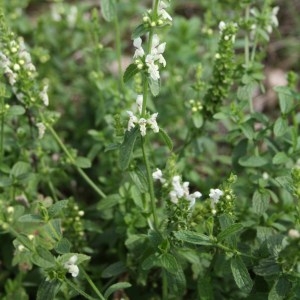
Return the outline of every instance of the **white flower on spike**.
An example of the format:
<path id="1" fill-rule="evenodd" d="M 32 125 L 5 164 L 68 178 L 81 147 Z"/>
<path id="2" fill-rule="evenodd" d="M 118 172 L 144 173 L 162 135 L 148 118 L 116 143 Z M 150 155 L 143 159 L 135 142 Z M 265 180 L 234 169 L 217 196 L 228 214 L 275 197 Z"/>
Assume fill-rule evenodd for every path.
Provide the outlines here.
<path id="1" fill-rule="evenodd" d="M 218 203 L 220 198 L 224 193 L 222 190 L 218 189 L 210 189 L 209 197 L 213 200 L 213 203 Z"/>
<path id="2" fill-rule="evenodd" d="M 169 194 L 170 198 L 170 201 L 175 204 L 177 204 L 179 199 L 178 198 L 177 194 L 173 189 Z"/>
<path id="3" fill-rule="evenodd" d="M 163 178 L 163 176 L 162 171 L 158 168 L 156 168 L 156 171 L 152 173 L 152 176 L 154 180 L 157 180 L 160 181 L 162 184 L 167 180 Z"/>
<path id="4" fill-rule="evenodd" d="M 139 123 L 141 135 L 144 136 L 146 135 L 146 130 L 147 120 L 143 118 L 142 118 L 137 122 Z"/>
<path id="5" fill-rule="evenodd" d="M 142 113 L 143 99 L 143 95 L 137 95 L 136 102 L 138 110 L 140 114 Z"/>
<path id="6" fill-rule="evenodd" d="M 148 68 L 148 72 L 153 80 L 158 80 L 160 78 L 159 69 L 158 65 L 155 64 L 154 56 L 150 54 L 149 53 L 146 57 L 145 61 Z"/>
<path id="7" fill-rule="evenodd" d="M 147 121 L 147 122 L 150 126 L 152 130 L 156 133 L 159 132 L 159 128 L 156 120 L 158 113 L 153 113 L 155 114 L 152 114 L 150 118 Z"/>
<path id="8" fill-rule="evenodd" d="M 134 112 L 128 111 L 127 112 L 129 116 L 129 118 L 127 130 L 129 131 L 133 128 L 134 128 L 136 123 L 138 123 L 138 119 L 137 118 L 133 113 Z"/>
<path id="9" fill-rule="evenodd" d="M 1 51 L 0 53 L 0 67 L 4 69 L 8 68 L 10 64 L 10 60 L 8 59 L 6 55 L 4 55 Z"/>
<path id="10" fill-rule="evenodd" d="M 46 129 L 45 125 L 41 122 L 37 123 L 36 125 L 38 129 L 38 135 L 39 139 L 42 139 L 44 135 Z"/>
<path id="11" fill-rule="evenodd" d="M 169 7 L 168 6 L 164 1 L 160 1 L 158 9 L 158 16 L 162 18 L 163 20 L 167 20 L 167 19 L 171 21 L 172 21 L 172 17 L 166 12 L 165 8 Z"/>
<path id="12" fill-rule="evenodd" d="M 77 265 L 76 264 L 76 263 L 78 259 L 77 255 L 73 255 L 64 265 L 64 268 L 68 270 L 69 273 L 71 273 L 72 277 L 77 277 L 79 273 L 79 269 Z"/>
<path id="13" fill-rule="evenodd" d="M 277 18 L 278 10 L 279 12 L 279 7 L 277 6 L 275 7 L 273 7 L 271 15 L 271 23 L 274 27 L 278 27 L 279 23 Z"/>
<path id="14" fill-rule="evenodd" d="M 134 54 L 133 58 L 142 57 L 146 54 L 145 53 L 141 45 L 142 45 L 142 40 L 139 36 L 138 38 L 134 39 L 133 44 L 136 49 Z"/>
<path id="15" fill-rule="evenodd" d="M 189 194 L 186 198 L 189 202 L 190 201 L 189 209 L 190 209 L 195 205 L 196 199 L 201 197 L 203 195 L 198 191 L 194 192 L 193 194 Z"/>
<path id="16" fill-rule="evenodd" d="M 226 23 L 223 21 L 222 20 L 219 24 L 219 29 L 221 34 L 222 32 L 226 27 Z"/>
<path id="17" fill-rule="evenodd" d="M 156 61 L 157 61 L 158 59 L 159 63 L 163 64 L 164 68 L 166 66 L 166 62 L 163 56 L 161 55 L 164 53 L 166 44 L 165 42 L 161 44 L 159 44 L 159 38 L 157 34 L 154 34 L 153 37 L 152 43 L 151 50 L 150 54 L 153 56 L 153 60 Z"/>
<path id="18" fill-rule="evenodd" d="M 48 92 L 48 85 L 44 85 L 43 89 L 39 94 L 40 97 L 45 106 L 48 106 L 49 104 L 49 100 L 47 92 Z"/>
<path id="19" fill-rule="evenodd" d="M 4 72 L 8 79 L 10 85 L 12 86 L 16 83 L 17 75 L 17 74 L 12 71 L 8 66 L 4 71 Z"/>

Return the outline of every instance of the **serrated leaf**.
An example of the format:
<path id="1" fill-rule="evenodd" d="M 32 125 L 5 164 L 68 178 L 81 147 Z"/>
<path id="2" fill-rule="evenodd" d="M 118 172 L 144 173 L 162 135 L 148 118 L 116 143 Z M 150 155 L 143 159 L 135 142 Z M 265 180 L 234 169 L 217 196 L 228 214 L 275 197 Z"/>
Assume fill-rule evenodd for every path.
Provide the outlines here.
<path id="1" fill-rule="evenodd" d="M 168 253 L 163 253 L 160 257 L 160 262 L 162 267 L 168 271 L 168 272 L 172 274 L 176 274 L 178 270 L 178 264 L 176 258 L 172 255 Z"/>
<path id="2" fill-rule="evenodd" d="M 39 246 L 36 248 L 36 252 L 32 254 L 31 258 L 32 262 L 33 263 L 38 266 L 45 269 L 49 268 L 54 267 L 55 263 L 55 260 L 52 254 L 46 249 Z"/>
<path id="3" fill-rule="evenodd" d="M 131 131 L 126 131 L 125 135 L 124 140 L 121 146 L 120 145 L 119 163 L 121 170 L 125 170 L 128 168 L 131 158 L 132 153 L 134 148 L 134 146 L 136 139 L 139 135 L 139 129 L 136 125 L 136 127 L 130 130 Z"/>
<path id="4" fill-rule="evenodd" d="M 107 22 L 111 22 L 115 18 L 116 14 L 116 5 L 115 0 L 101 0 L 100 4 L 101 6 L 101 12 L 103 17 Z"/>
<path id="5" fill-rule="evenodd" d="M 68 239 L 64 238 L 62 238 L 62 239 L 58 241 L 54 248 L 57 253 L 62 254 L 69 253 L 71 248 L 71 244 Z"/>
<path id="6" fill-rule="evenodd" d="M 287 297 L 291 289 L 292 285 L 291 283 L 286 277 L 282 276 L 276 280 L 268 296 L 268 300 L 282 300 L 287 299 Z"/>
<path id="7" fill-rule="evenodd" d="M 279 117 L 275 122 L 273 130 L 276 137 L 279 137 L 284 135 L 288 129 L 288 124 L 287 120 L 281 117 Z"/>
<path id="8" fill-rule="evenodd" d="M 288 113 L 293 109 L 294 109 L 293 96 L 293 94 L 289 87 L 285 86 L 278 86 L 273 89 L 277 92 L 279 99 L 279 103 L 280 109 L 283 114 L 287 114 Z"/>
<path id="9" fill-rule="evenodd" d="M 148 25 L 146 28 L 145 24 L 141 24 L 137 26 L 134 30 L 132 34 L 132 39 L 135 39 L 145 34 L 150 31 L 151 28 Z"/>
<path id="10" fill-rule="evenodd" d="M 28 214 L 21 216 L 18 220 L 19 222 L 26 223 L 43 223 L 44 221 L 44 220 L 41 216 L 37 215 L 29 214 Z"/>
<path id="11" fill-rule="evenodd" d="M 289 157 L 287 156 L 285 152 L 278 152 L 273 158 L 272 160 L 273 164 L 284 164 L 288 162 L 289 161 Z"/>
<path id="12" fill-rule="evenodd" d="M 243 225 L 239 223 L 236 223 L 229 226 L 225 229 L 219 233 L 217 237 L 218 241 L 222 241 L 227 238 L 237 233 L 243 229 Z"/>
<path id="13" fill-rule="evenodd" d="M 211 277 L 209 274 L 205 274 L 205 276 L 200 276 L 197 281 L 197 285 L 198 293 L 200 296 L 200 298 L 198 299 L 205 300 L 212 300 L 214 299 L 213 294 L 213 287 L 211 281 Z"/>
<path id="14" fill-rule="evenodd" d="M 242 127 L 240 127 L 246 138 L 250 140 L 253 140 L 255 136 L 255 133 L 253 128 L 249 123 L 245 123 L 240 126 Z"/>
<path id="15" fill-rule="evenodd" d="M 167 285 L 169 289 L 170 293 L 171 293 L 176 296 L 176 299 L 180 299 L 183 297 L 182 296 L 186 290 L 186 282 L 185 275 L 180 265 L 176 273 L 174 274 L 164 270 L 163 272 L 165 272 L 167 279 Z"/>
<path id="16" fill-rule="evenodd" d="M 256 266 L 252 269 L 254 270 L 255 274 L 262 276 L 278 275 L 281 269 L 278 265 L 273 257 L 268 257 L 270 258 L 261 259 L 259 262 L 258 266 Z"/>
<path id="17" fill-rule="evenodd" d="M 260 156 L 245 156 L 247 157 L 243 157 L 238 160 L 240 165 L 244 167 L 260 167 L 265 165 L 269 162 L 268 161 L 267 159 Z"/>
<path id="18" fill-rule="evenodd" d="M 160 266 L 160 261 L 159 256 L 155 254 L 152 254 L 149 256 L 143 261 L 141 266 L 143 270 L 150 270 L 151 268 Z"/>
<path id="19" fill-rule="evenodd" d="M 97 205 L 97 210 L 104 211 L 113 207 L 119 203 L 120 199 L 120 195 L 116 194 L 112 194 L 103 199 L 101 199 Z"/>
<path id="20" fill-rule="evenodd" d="M 44 279 L 42 283 L 39 286 L 37 293 L 36 300 L 54 300 L 56 295 L 60 289 L 61 283 L 60 281 L 55 279 L 50 281 L 46 279 Z"/>
<path id="21" fill-rule="evenodd" d="M 168 147 L 171 152 L 173 148 L 173 143 L 171 139 L 167 133 L 161 128 L 159 128 L 159 134 L 165 143 Z"/>
<path id="22" fill-rule="evenodd" d="M 25 109 L 22 106 L 18 105 L 12 105 L 14 106 L 10 106 L 8 112 L 7 111 L 7 116 L 19 116 L 24 114 L 25 113 Z"/>
<path id="23" fill-rule="evenodd" d="M 76 157 L 75 161 L 75 165 L 80 168 L 84 169 L 85 168 L 90 168 L 91 166 L 91 162 L 88 158 L 79 156 L 80 157 Z"/>
<path id="24" fill-rule="evenodd" d="M 173 232 L 176 238 L 184 242 L 190 243 L 192 244 L 209 246 L 213 245 L 213 244 L 209 237 L 203 234 L 195 232 L 189 231 L 179 231 L 177 232 Z"/>
<path id="25" fill-rule="evenodd" d="M 269 204 L 270 194 L 265 190 L 256 190 L 253 195 L 252 199 L 252 203 L 253 209 L 256 214 L 261 215 L 267 210 Z"/>
<path id="26" fill-rule="evenodd" d="M 253 284 L 252 280 L 246 267 L 243 261 L 239 256 L 236 256 L 231 259 L 231 268 L 234 279 L 238 287 L 244 291 L 248 294 L 251 291 Z"/>
<path id="27" fill-rule="evenodd" d="M 112 277 L 117 276 L 125 272 L 126 272 L 127 269 L 124 263 L 122 262 L 117 262 L 110 265 L 102 271 L 101 277 L 104 278 L 108 278 Z"/>
<path id="28" fill-rule="evenodd" d="M 158 79 L 159 80 L 154 80 L 150 77 L 148 77 L 148 81 L 151 93 L 155 98 L 159 93 L 160 89 L 160 80 Z"/>
<path id="29" fill-rule="evenodd" d="M 126 83 L 128 81 L 135 75 L 140 71 L 135 63 L 133 63 L 129 65 L 126 69 L 124 73 L 123 78 L 124 83 Z"/>
<path id="30" fill-rule="evenodd" d="M 48 214 L 50 218 L 52 218 L 56 217 L 67 207 L 69 200 L 61 200 L 51 205 L 48 209 Z"/>
<path id="31" fill-rule="evenodd" d="M 147 179 L 145 175 L 142 170 L 137 169 L 139 170 L 129 172 L 129 175 L 131 179 L 134 183 L 138 189 L 141 193 L 146 193 L 148 190 L 148 183 Z"/>
<path id="32" fill-rule="evenodd" d="M 106 299 L 112 294 L 116 291 L 119 290 L 131 287 L 131 284 L 127 282 L 119 282 L 117 283 L 112 285 L 105 291 L 104 296 Z"/>

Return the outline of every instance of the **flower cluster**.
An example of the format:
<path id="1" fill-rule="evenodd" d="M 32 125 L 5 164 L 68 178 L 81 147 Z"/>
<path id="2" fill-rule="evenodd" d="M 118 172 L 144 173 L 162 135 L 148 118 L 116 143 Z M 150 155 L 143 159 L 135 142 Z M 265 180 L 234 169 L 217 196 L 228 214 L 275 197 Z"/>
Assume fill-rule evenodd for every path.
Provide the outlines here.
<path id="1" fill-rule="evenodd" d="M 251 31 L 250 36 L 253 38 L 258 32 L 257 28 L 261 28 L 269 34 L 273 33 L 273 28 L 278 27 L 279 23 L 278 22 L 277 16 L 279 9 L 278 5 L 277 7 L 269 8 L 265 11 L 260 12 L 258 9 L 254 8 L 253 7 L 250 11 L 251 14 L 254 18 L 254 22 L 251 27 Z M 267 39 L 269 38 L 267 37 L 263 36 Z M 262 33 L 260 30 L 260 34 Z"/>
<path id="2" fill-rule="evenodd" d="M 69 273 L 71 273 L 72 277 L 77 277 L 79 273 L 79 269 L 77 265 L 76 264 L 76 263 L 78 259 L 77 255 L 73 255 L 64 265 L 64 268 L 68 270 Z"/>
<path id="3" fill-rule="evenodd" d="M 175 175 L 172 179 L 171 184 L 171 191 L 169 192 L 170 200 L 173 204 L 178 204 L 180 199 L 185 199 L 185 200 L 190 202 L 188 210 L 189 209 L 190 209 L 195 205 L 196 199 L 201 197 L 202 195 L 199 191 L 193 192 L 195 193 L 190 194 L 189 189 L 189 182 L 183 182 L 181 181 L 181 177 L 179 175 Z M 166 179 L 164 178 L 161 170 L 157 168 L 155 172 L 151 173 L 154 180 L 158 180 L 162 183 L 166 183 Z"/>
<path id="4" fill-rule="evenodd" d="M 167 24 L 172 21 L 172 17 L 170 15 L 166 10 L 166 8 L 170 5 L 168 5 L 163 1 L 159 1 L 159 3 L 157 12 L 157 16 L 155 15 L 153 15 L 153 13 L 151 9 L 147 11 L 143 18 L 144 26 L 147 27 L 163 26 L 163 25 Z"/>
<path id="5" fill-rule="evenodd" d="M 222 190 L 218 189 L 210 189 L 209 197 L 211 198 L 211 205 L 213 214 L 217 213 L 216 212 L 215 205 L 219 202 L 220 198 L 220 197 L 224 195 L 224 192 Z"/>
<path id="6" fill-rule="evenodd" d="M 164 53 L 165 49 L 166 43 L 161 43 L 160 45 L 160 41 L 158 35 L 154 34 L 152 40 L 152 42 L 150 51 L 151 52 L 146 55 L 144 50 L 142 47 L 142 39 L 139 37 L 135 39 L 134 38 L 133 44 L 136 49 L 133 58 L 136 59 L 135 63 L 137 64 L 138 68 L 143 69 L 145 65 L 147 70 L 147 71 L 152 79 L 157 81 L 160 77 L 159 70 L 159 64 L 161 64 L 165 67 L 166 66 L 166 62 L 162 54 Z"/>
<path id="7" fill-rule="evenodd" d="M 137 116 L 131 111 L 127 111 L 129 118 L 127 129 L 129 131 L 134 128 L 138 124 L 140 128 L 140 132 L 142 136 L 145 136 L 146 134 L 147 127 L 150 127 L 155 133 L 159 132 L 159 127 L 156 120 L 158 113 L 156 113 L 152 114 L 148 119 L 141 117 L 141 118 Z M 138 95 L 136 101 L 137 106 L 138 108 L 140 116 L 142 112 L 143 99 L 143 95 Z"/>

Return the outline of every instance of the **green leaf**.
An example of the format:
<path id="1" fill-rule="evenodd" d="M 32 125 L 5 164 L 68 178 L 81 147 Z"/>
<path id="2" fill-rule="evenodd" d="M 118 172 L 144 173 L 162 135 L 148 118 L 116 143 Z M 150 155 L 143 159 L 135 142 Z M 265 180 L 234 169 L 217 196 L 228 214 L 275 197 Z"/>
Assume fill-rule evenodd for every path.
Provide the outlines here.
<path id="1" fill-rule="evenodd" d="M 236 223 L 231 225 L 224 230 L 219 233 L 217 237 L 218 241 L 222 241 L 227 238 L 237 233 L 243 229 L 243 225 L 239 223 Z"/>
<path id="2" fill-rule="evenodd" d="M 119 290 L 131 287 L 131 284 L 127 282 L 119 282 L 117 283 L 112 285 L 105 291 L 104 296 L 106 299 L 112 294 L 116 291 Z"/>
<path id="3" fill-rule="evenodd" d="M 60 213 L 67 207 L 69 200 L 60 200 L 49 207 L 48 210 L 49 217 L 52 218 L 59 216 Z"/>
<path id="4" fill-rule="evenodd" d="M 52 254 L 46 249 L 39 246 L 36 248 L 36 252 L 32 254 L 31 258 L 32 262 L 33 263 L 38 266 L 45 269 L 51 268 L 55 266 L 55 260 Z"/>
<path id="5" fill-rule="evenodd" d="M 108 278 L 112 277 L 117 276 L 127 271 L 127 269 L 124 263 L 122 262 L 117 262 L 110 265 L 102 271 L 101 277 L 104 278 Z"/>
<path id="6" fill-rule="evenodd" d="M 172 255 L 168 253 L 163 253 L 160 257 L 160 262 L 162 267 L 168 271 L 168 272 L 172 274 L 176 274 L 178 270 L 178 264 L 176 258 Z"/>
<path id="7" fill-rule="evenodd" d="M 176 238 L 184 242 L 190 243 L 192 244 L 209 246 L 213 245 L 213 244 L 209 237 L 206 235 L 200 233 L 189 231 L 179 231 L 177 232 L 173 232 Z"/>
<path id="8" fill-rule="evenodd" d="M 97 210 L 104 211 L 113 207 L 119 203 L 120 199 L 120 195 L 116 194 L 112 194 L 103 199 L 101 199 L 97 205 Z"/>
<path id="9" fill-rule="evenodd" d="M 273 89 L 277 92 L 279 99 L 279 103 L 280 109 L 283 114 L 287 114 L 288 113 L 292 110 L 294 109 L 293 96 L 293 94 L 289 87 L 285 86 L 278 86 Z"/>
<path id="10" fill-rule="evenodd" d="M 192 119 L 195 127 L 197 128 L 201 128 L 203 124 L 203 118 L 202 114 L 198 113 L 194 113 L 193 115 L 192 113 Z"/>
<path id="11" fill-rule="evenodd" d="M 239 164 L 242 166 L 247 167 L 251 167 L 255 168 L 256 167 L 260 167 L 265 165 L 269 162 L 268 161 L 267 159 L 260 156 L 247 156 L 239 159 Z"/>
<path id="12" fill-rule="evenodd" d="M 149 26 L 145 26 L 145 24 L 141 24 L 135 28 L 132 34 L 132 39 L 135 39 L 145 34 L 150 31 L 151 28 Z"/>
<path id="13" fill-rule="evenodd" d="M 59 241 L 62 237 L 61 224 L 61 219 L 52 219 L 48 221 L 49 222 L 45 224 L 43 228 L 48 236 L 53 238 L 55 241 Z"/>
<path id="14" fill-rule="evenodd" d="M 60 289 L 61 283 L 60 281 L 55 279 L 50 281 L 51 280 L 44 279 L 42 283 L 39 286 L 37 293 L 36 300 L 54 300 L 56 295 Z"/>
<path id="15" fill-rule="evenodd" d="M 262 276 L 278 275 L 279 274 L 281 269 L 278 265 L 273 257 L 268 257 L 270 258 L 265 258 L 260 260 L 258 266 L 255 266 L 253 269 L 255 273 L 256 274 Z"/>
<path id="16" fill-rule="evenodd" d="M 108 22 L 109 22 L 113 21 L 116 16 L 116 5 L 115 0 L 101 0 L 100 3 L 101 7 L 101 11 L 104 19 Z"/>
<path id="17" fill-rule="evenodd" d="M 231 259 L 231 268 L 234 279 L 238 287 L 244 291 L 248 294 L 251 291 L 253 284 L 252 280 L 246 267 L 243 261 L 239 256 L 236 256 Z"/>
<path id="18" fill-rule="evenodd" d="M 158 255 L 156 254 L 152 254 L 149 256 L 143 261 L 141 266 L 143 270 L 149 270 L 153 268 L 154 267 L 156 267 L 161 266 L 160 261 L 160 259 Z"/>
<path id="19" fill-rule="evenodd" d="M 78 156 L 80 157 L 76 157 L 75 161 L 75 165 L 80 168 L 84 169 L 85 168 L 89 168 L 91 167 L 91 163 L 90 159 L 87 159 L 89 158 Z"/>
<path id="20" fill-rule="evenodd" d="M 249 123 L 245 123 L 240 126 L 240 127 L 246 138 L 250 140 L 253 140 L 255 136 L 255 132 L 252 126 Z"/>
<path id="21" fill-rule="evenodd" d="M 160 80 L 158 79 L 159 80 L 154 80 L 150 77 L 148 77 L 148 81 L 150 89 L 151 92 L 154 97 L 155 97 L 159 94 L 160 88 Z"/>
<path id="22" fill-rule="evenodd" d="M 173 143 L 171 139 L 167 133 L 161 128 L 159 128 L 159 134 L 165 143 L 168 147 L 171 152 L 173 148 Z"/>
<path id="23" fill-rule="evenodd" d="M 29 163 L 20 161 L 16 163 L 15 163 L 11 170 L 10 175 L 14 177 L 18 177 L 22 175 L 27 174 L 31 169 L 31 167 Z"/>
<path id="24" fill-rule="evenodd" d="M 272 160 L 273 164 L 284 164 L 288 162 L 290 158 L 287 156 L 285 152 L 278 152 L 273 158 Z"/>
<path id="25" fill-rule="evenodd" d="M 167 279 L 167 284 L 169 291 L 169 293 L 176 297 L 171 299 L 182 299 L 182 296 L 186 290 L 186 282 L 185 275 L 180 265 L 179 266 L 177 272 L 174 274 L 164 270 L 163 272 L 165 272 Z"/>
<path id="26" fill-rule="evenodd" d="M 0 187 L 3 187 L 1 188 L 11 186 L 13 183 L 13 179 L 6 177 L 0 177 Z"/>
<path id="27" fill-rule="evenodd" d="M 22 106 L 18 105 L 12 105 L 14 106 L 10 106 L 8 112 L 7 111 L 7 116 L 19 116 L 24 114 L 25 113 L 25 109 Z"/>
<path id="28" fill-rule="evenodd" d="M 274 130 L 274 135 L 277 137 L 283 136 L 286 132 L 288 129 L 288 123 L 286 119 L 282 117 L 279 117 L 276 121 L 274 125 L 273 132 Z"/>
<path id="29" fill-rule="evenodd" d="M 62 254 L 69 253 L 72 245 L 71 244 L 68 239 L 64 238 L 62 238 L 62 239 L 58 241 L 54 248 L 57 253 Z"/>
<path id="30" fill-rule="evenodd" d="M 291 289 L 292 285 L 288 279 L 286 277 L 282 276 L 276 280 L 269 294 L 268 299 L 269 300 L 282 300 L 287 299 L 287 297 Z"/>
<path id="31" fill-rule="evenodd" d="M 123 143 L 122 144 L 120 147 L 119 164 L 122 171 L 126 170 L 128 168 L 136 139 L 139 135 L 139 129 L 136 125 L 136 127 L 130 130 L 131 131 L 126 131 Z"/>
<path id="32" fill-rule="evenodd" d="M 204 300 L 212 300 L 214 299 L 213 294 L 213 287 L 211 282 L 211 278 L 210 274 L 205 274 L 205 276 L 200 276 L 197 281 L 197 288 L 199 296 L 200 296 L 199 299 Z"/>
<path id="33" fill-rule="evenodd" d="M 18 220 L 19 222 L 26 223 L 43 223 L 44 221 L 44 220 L 41 216 L 37 215 L 29 214 L 28 214 L 21 216 Z"/>
<path id="34" fill-rule="evenodd" d="M 124 73 L 123 78 L 124 83 L 126 83 L 128 81 L 135 75 L 140 71 L 135 63 L 133 63 L 129 65 L 126 69 Z"/>
<path id="35" fill-rule="evenodd" d="M 269 203 L 270 195 L 267 190 L 256 190 L 253 195 L 252 199 L 252 203 L 253 209 L 256 214 L 261 215 L 267 210 Z"/>
<path id="36" fill-rule="evenodd" d="M 131 179 L 134 183 L 140 192 L 141 193 L 146 193 L 148 190 L 148 182 L 146 177 L 143 171 L 138 169 L 135 171 L 128 172 Z"/>

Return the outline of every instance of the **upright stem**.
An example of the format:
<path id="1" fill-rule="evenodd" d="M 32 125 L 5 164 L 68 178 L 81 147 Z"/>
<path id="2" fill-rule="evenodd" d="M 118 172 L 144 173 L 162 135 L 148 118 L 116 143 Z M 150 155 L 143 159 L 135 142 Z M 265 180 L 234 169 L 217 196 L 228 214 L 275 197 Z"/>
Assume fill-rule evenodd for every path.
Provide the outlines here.
<path id="1" fill-rule="evenodd" d="M 147 178 L 149 189 L 151 205 L 152 215 L 153 213 L 154 225 L 155 229 L 158 229 L 158 220 L 156 210 L 156 205 L 155 201 L 154 188 L 153 184 L 152 175 L 149 162 L 146 151 L 146 137 L 142 137 L 142 150 L 145 166 L 146 166 Z"/>
<path id="2" fill-rule="evenodd" d="M 96 300 L 96 299 L 92 297 L 79 288 L 79 287 L 70 280 L 66 278 L 64 281 L 72 288 L 77 292 L 84 297 L 89 300 Z M 106 298 L 101 298 L 104 299 Z"/>
<path id="3" fill-rule="evenodd" d="M 162 299 L 164 300 L 168 300 L 168 285 L 167 281 L 166 272 L 163 268 L 162 270 L 162 291 L 163 295 Z"/>
<path id="4" fill-rule="evenodd" d="M 47 124 L 48 123 L 44 121 L 44 123 L 47 128 L 50 132 L 54 138 L 66 155 L 70 161 L 75 167 L 78 172 L 81 176 L 92 189 L 99 195 L 103 198 L 106 198 L 106 196 L 104 192 L 97 186 L 81 168 L 77 166 L 74 158 L 64 144 L 51 125 Z M 44 119 L 42 115 L 42 119 Z"/>
<path id="5" fill-rule="evenodd" d="M 80 267 L 80 270 L 83 274 L 88 282 L 99 298 L 99 299 L 104 300 L 105 300 L 104 296 L 103 296 L 94 283 L 89 276 L 82 267 L 81 269 Z"/>

